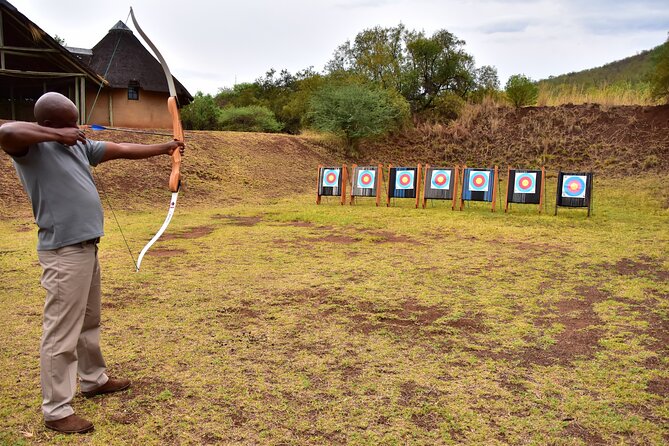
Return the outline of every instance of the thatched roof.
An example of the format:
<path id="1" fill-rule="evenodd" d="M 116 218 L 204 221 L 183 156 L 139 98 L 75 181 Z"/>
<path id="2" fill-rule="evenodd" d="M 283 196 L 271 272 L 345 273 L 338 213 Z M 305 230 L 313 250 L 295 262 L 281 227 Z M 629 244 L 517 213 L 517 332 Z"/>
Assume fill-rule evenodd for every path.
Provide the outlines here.
<path id="1" fill-rule="evenodd" d="M 93 47 L 90 61 L 86 55 L 78 55 L 81 60 L 89 64 L 91 68 L 102 75 L 109 83 L 112 88 L 127 88 L 130 82 L 138 82 L 141 89 L 156 92 L 169 92 L 164 72 L 158 60 L 150 53 L 133 33 L 123 22 L 119 21 L 100 42 Z M 193 97 L 179 81 L 173 76 L 180 106 L 186 105 L 192 101 Z"/>
<path id="2" fill-rule="evenodd" d="M 84 63 L 49 35 L 6 0 L 0 0 L 0 16 L 2 17 L 3 43 L 6 52 L 3 66 L 0 70 L 0 74 L 18 77 L 51 78 L 57 77 L 57 73 L 63 73 L 63 76 L 82 74 L 96 84 L 105 84 L 101 76 Z"/>

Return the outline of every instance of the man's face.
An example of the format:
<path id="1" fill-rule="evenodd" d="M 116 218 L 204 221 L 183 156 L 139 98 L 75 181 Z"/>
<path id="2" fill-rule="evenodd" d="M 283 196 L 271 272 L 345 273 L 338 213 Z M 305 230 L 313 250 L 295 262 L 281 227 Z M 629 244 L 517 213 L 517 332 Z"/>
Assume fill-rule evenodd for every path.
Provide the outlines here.
<path id="1" fill-rule="evenodd" d="M 46 120 L 44 121 L 44 125 L 48 127 L 55 128 L 78 128 L 77 124 L 78 118 L 78 113 L 76 107 L 64 107 L 60 113 L 52 117 L 52 119 Z"/>

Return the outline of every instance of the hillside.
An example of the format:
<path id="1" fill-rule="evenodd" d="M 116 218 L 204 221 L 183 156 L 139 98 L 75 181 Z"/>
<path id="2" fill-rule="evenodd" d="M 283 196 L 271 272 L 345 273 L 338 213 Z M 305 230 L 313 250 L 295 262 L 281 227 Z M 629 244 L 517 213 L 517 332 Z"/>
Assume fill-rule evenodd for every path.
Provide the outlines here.
<path id="1" fill-rule="evenodd" d="M 577 85 L 586 87 L 624 83 L 628 82 L 634 84 L 646 81 L 649 74 L 653 67 L 653 58 L 659 51 L 662 46 L 662 44 L 650 50 L 643 51 L 639 54 L 606 64 L 602 66 L 577 72 L 573 72 L 548 78 L 540 81 L 540 84 L 556 85 L 565 84 Z"/>
<path id="2" fill-rule="evenodd" d="M 515 167 L 545 166 L 549 170 L 567 169 L 592 170 L 603 176 L 623 176 L 645 171 L 657 171 L 669 169 L 669 106 L 642 107 L 638 106 L 603 107 L 596 105 L 567 105 L 555 107 L 529 107 L 518 109 L 488 105 L 468 107 L 460 118 L 447 125 L 440 124 L 426 125 L 365 147 L 363 156 L 371 161 L 412 164 L 429 161 L 434 164 L 466 164 L 470 166 L 487 166 L 495 164 L 504 167 L 509 164 Z"/>
<path id="3" fill-rule="evenodd" d="M 272 134 L 225 132 L 188 132 L 186 134 L 187 151 L 182 164 L 182 174 L 183 182 L 181 200 L 187 199 L 191 205 L 201 204 L 214 206 L 232 204 L 236 202 L 257 203 L 307 191 L 314 186 L 317 165 L 322 162 L 333 163 L 335 158 L 323 148 L 293 136 Z M 117 160 L 102 164 L 94 170 L 94 176 L 99 187 L 103 201 L 108 198 L 114 208 L 141 210 L 151 206 L 166 207 L 169 201 L 169 192 L 166 186 L 172 162 L 167 156 L 140 161 Z M 29 204 L 17 179 L 10 158 L 3 152 L 0 156 L 0 214 L 29 211 Z M 88 136 L 93 139 L 126 142 L 157 143 L 164 141 L 165 137 L 102 131 L 89 132 Z"/>
<path id="4" fill-rule="evenodd" d="M 649 78 L 654 68 L 654 61 L 663 44 L 650 50 L 642 52 L 636 55 L 595 68 L 566 74 L 538 81 L 539 91 L 538 105 L 545 106 L 553 106 L 571 103 L 577 104 L 596 103 L 609 106 L 622 105 L 658 105 L 663 102 L 653 96 Z"/>
<path id="5" fill-rule="evenodd" d="M 526 108 L 520 109 L 482 105 L 467 108 L 461 118 L 449 124 L 423 125 L 387 139 L 364 144 L 357 159 L 346 159 L 317 137 L 251 133 L 193 131 L 187 133 L 187 152 L 183 164 L 184 187 L 181 200 L 188 200 L 189 205 L 219 206 L 237 203 L 258 203 L 272 201 L 291 195 L 314 192 L 317 164 L 358 163 L 407 164 L 426 163 L 447 165 L 464 164 L 474 167 L 498 165 L 503 169 L 510 164 L 516 167 L 536 167 L 545 165 L 551 175 L 558 170 L 594 170 L 598 176 L 616 177 L 669 170 L 669 106 L 643 107 L 636 106 L 603 108 L 595 105 Z M 169 158 L 160 158 L 135 162 L 121 160 L 103 164 L 95 170 L 96 179 L 114 208 L 135 210 L 166 206 L 170 196 L 166 186 L 170 168 Z M 29 207 L 8 155 L 1 154 L 0 159 L 0 215 L 11 215 L 19 212 L 29 214 Z M 149 143 L 164 141 L 163 137 L 107 132 L 90 133 L 90 138 Z"/>

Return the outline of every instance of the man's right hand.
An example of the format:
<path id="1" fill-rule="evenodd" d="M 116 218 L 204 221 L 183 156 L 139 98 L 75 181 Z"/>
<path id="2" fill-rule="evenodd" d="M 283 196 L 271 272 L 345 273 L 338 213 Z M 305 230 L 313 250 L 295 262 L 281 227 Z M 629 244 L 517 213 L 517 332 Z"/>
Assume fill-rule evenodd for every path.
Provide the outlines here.
<path id="1" fill-rule="evenodd" d="M 83 142 L 84 144 L 87 140 L 84 130 L 79 129 L 78 127 L 74 128 L 66 128 L 54 129 L 61 134 L 58 140 L 62 144 L 70 146 L 74 145 L 78 142 Z"/>

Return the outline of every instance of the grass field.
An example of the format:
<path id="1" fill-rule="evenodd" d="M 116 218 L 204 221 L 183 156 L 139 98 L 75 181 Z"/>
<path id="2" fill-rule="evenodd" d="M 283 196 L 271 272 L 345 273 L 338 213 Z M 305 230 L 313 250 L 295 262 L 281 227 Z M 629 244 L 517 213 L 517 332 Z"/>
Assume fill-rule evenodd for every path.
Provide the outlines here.
<path id="1" fill-rule="evenodd" d="M 28 217 L 0 219 L 0 316 L 0 444 L 170 445 L 211 444 L 325 445 L 329 444 L 614 445 L 660 445 L 669 443 L 669 177 L 648 176 L 641 179 L 595 180 L 594 217 L 586 219 L 584 210 L 561 208 L 557 217 L 552 216 L 554 182 L 548 186 L 548 212 L 538 216 L 535 206 L 515 205 L 508 215 L 476 202 L 460 213 L 437 201 L 424 210 L 412 209 L 410 200 L 397 200 L 392 208 L 376 208 L 370 200 L 342 208 L 332 198 L 316 207 L 313 195 L 295 196 L 261 205 L 204 206 L 183 195 L 167 235 L 153 247 L 137 273 L 110 214 L 100 252 L 103 269 L 103 347 L 111 375 L 132 378 L 133 386 L 128 392 L 93 399 L 75 398 L 75 410 L 95 423 L 97 431 L 87 436 L 60 436 L 42 427 L 38 353 L 43 297 L 34 247 L 36 235 Z M 162 222 L 165 210 L 116 213 L 135 255 Z"/>

